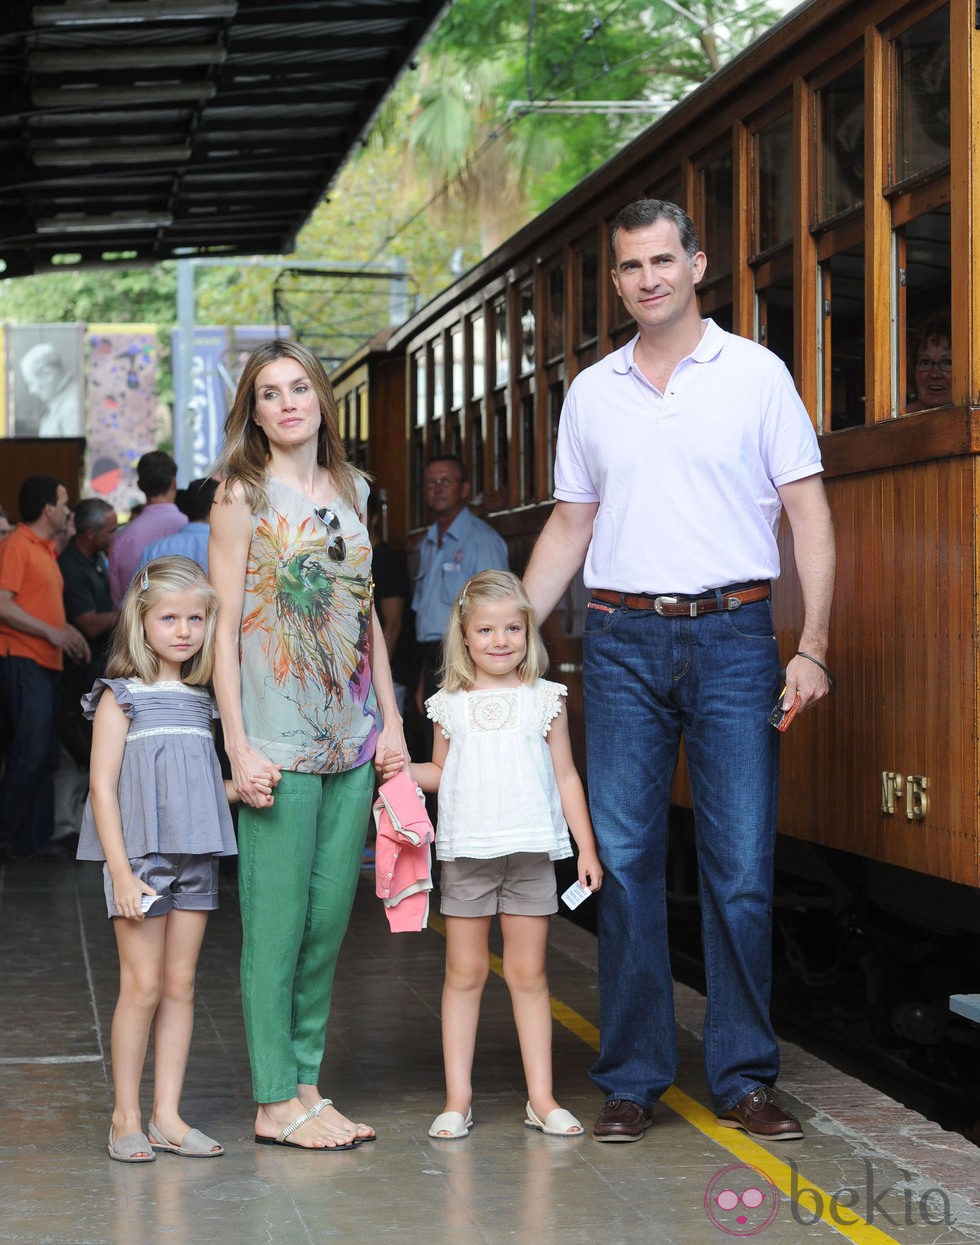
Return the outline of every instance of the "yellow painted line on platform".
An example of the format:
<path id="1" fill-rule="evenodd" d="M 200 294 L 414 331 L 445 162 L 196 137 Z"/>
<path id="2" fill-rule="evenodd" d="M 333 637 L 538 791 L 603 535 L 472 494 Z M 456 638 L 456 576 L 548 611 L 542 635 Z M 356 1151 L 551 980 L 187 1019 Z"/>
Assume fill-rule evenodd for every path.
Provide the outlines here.
<path id="1" fill-rule="evenodd" d="M 662 1102 L 712 1141 L 761 1174 L 786 1197 L 807 1197 L 807 1212 L 814 1220 L 818 1217 L 843 1238 L 859 1245 L 901 1245 L 897 1240 L 852 1212 L 845 1206 L 837 1206 L 832 1195 L 791 1168 L 768 1150 L 740 1131 L 719 1126 L 713 1113 L 674 1085 L 661 1098 Z M 551 1008 L 554 1019 L 595 1051 L 599 1050 L 599 1030 L 573 1009 L 552 996 Z M 444 937 L 446 924 L 440 915 L 430 913 L 429 926 Z M 503 977 L 503 961 L 491 952 L 490 967 L 498 976 Z"/>

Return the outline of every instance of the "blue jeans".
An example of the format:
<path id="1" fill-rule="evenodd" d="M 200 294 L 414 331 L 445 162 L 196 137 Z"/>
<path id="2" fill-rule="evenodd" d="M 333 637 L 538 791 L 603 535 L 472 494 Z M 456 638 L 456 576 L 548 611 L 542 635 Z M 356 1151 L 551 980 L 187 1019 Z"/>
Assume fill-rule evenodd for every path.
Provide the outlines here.
<path id="1" fill-rule="evenodd" d="M 50 844 L 54 828 L 54 796 L 53 777 L 59 760 L 59 727 L 61 692 L 61 672 L 43 667 L 29 658 L 13 656 L 0 657 L 0 709 L 7 718 L 8 746 L 0 789 L 0 845 L 19 847 L 31 854 L 39 853 Z"/>
<path id="2" fill-rule="evenodd" d="M 648 1107 L 674 1080 L 678 1062 L 668 944 L 665 877 L 670 786 L 683 734 L 694 803 L 702 929 L 708 999 L 704 1030 L 704 1055 L 708 1084 L 716 1111 L 726 1110 L 759 1085 L 776 1081 L 779 1051 L 769 1017 L 771 978 L 771 914 L 778 785 L 778 734 L 766 720 L 778 693 L 779 664 L 769 600 L 697 618 L 664 618 L 653 612 L 589 606 L 583 640 L 589 799 L 605 881 L 598 895 L 600 1054 L 590 1074 L 609 1099 L 624 1098 Z"/>

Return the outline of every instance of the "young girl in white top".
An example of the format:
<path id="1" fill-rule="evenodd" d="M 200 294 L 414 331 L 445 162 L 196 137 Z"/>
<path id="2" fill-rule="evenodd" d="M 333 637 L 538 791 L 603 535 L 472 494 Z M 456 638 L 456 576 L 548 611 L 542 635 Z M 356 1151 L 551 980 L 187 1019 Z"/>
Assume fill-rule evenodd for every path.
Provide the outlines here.
<path id="1" fill-rule="evenodd" d="M 216 1157 L 224 1152 L 219 1143 L 183 1122 L 179 1107 L 192 1030 L 195 969 L 209 912 L 217 907 L 217 857 L 237 852 L 225 785 L 211 735 L 214 703 L 207 687 L 212 671 L 216 596 L 199 565 L 189 559 L 172 555 L 151 561 L 129 587 L 113 639 L 106 675 L 82 701 L 87 717 L 94 719 L 89 798 L 81 828 L 78 859 L 104 860 L 105 895 L 120 958 L 120 990 L 110 1032 L 115 1102 L 107 1147 L 112 1158 L 124 1162 L 150 1162 L 158 1150 L 191 1157 Z M 142 1131 L 139 1092 L 151 1024 L 155 1043 L 153 1106 L 146 1134 Z M 271 770 L 260 779 L 268 803 L 277 775 Z"/>
<path id="2" fill-rule="evenodd" d="M 409 765 L 411 776 L 423 789 L 440 793 L 436 853 L 441 863 L 441 910 L 446 919 L 446 971 L 442 1002 L 442 1033 L 447 1090 L 445 1108 L 434 1120 L 428 1135 L 442 1139 L 465 1137 L 472 1125 L 472 1067 L 481 996 L 489 971 L 488 935 L 492 916 L 499 913 L 504 943 L 504 976 L 510 992 L 528 1090 L 525 1125 L 552 1135 L 573 1136 L 583 1133 L 579 1120 L 560 1107 L 553 1096 L 550 999 L 545 964 L 550 915 L 558 910 L 554 860 L 572 856 L 568 830 L 578 846 L 578 880 L 592 891 L 600 888 L 602 875 L 583 789 L 573 761 L 562 685 L 540 679 L 548 660 L 520 579 L 508 572 L 484 571 L 470 578 L 452 609 L 444 641 L 442 689 L 426 702 L 428 714 L 438 724 L 431 763 Z M 401 768 L 404 758 L 387 755 L 384 764 L 385 777 Z"/>

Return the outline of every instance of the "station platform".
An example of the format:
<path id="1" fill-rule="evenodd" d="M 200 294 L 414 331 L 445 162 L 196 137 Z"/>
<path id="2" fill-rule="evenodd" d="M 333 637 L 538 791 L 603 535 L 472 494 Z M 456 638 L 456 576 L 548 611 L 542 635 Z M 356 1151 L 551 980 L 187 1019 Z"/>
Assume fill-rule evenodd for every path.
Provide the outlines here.
<path id="1" fill-rule="evenodd" d="M 516 1240 L 591 1245 L 645 1242 L 682 1245 L 754 1237 L 772 1245 L 841 1241 L 922 1244 L 980 1241 L 980 1150 L 789 1043 L 783 1044 L 780 1094 L 805 1125 L 805 1139 L 764 1146 L 714 1123 L 703 1079 L 699 1034 L 705 1002 L 689 988 L 675 989 L 683 1069 L 655 1111 L 655 1125 L 638 1144 L 598 1144 L 589 1137 L 553 1138 L 525 1129 L 522 1073 L 506 987 L 495 970 L 485 996 L 475 1068 L 474 1129 L 464 1141 L 433 1141 L 426 1130 L 443 1103 L 439 1011 L 444 947 L 438 916 L 422 934 L 392 934 L 365 872 L 338 972 L 321 1087 L 348 1115 L 374 1125 L 379 1140 L 336 1155 L 256 1146 L 238 983 L 239 920 L 234 878 L 222 878 L 222 906 L 210 924 L 199 969 L 196 1028 L 184 1096 L 184 1118 L 222 1141 L 224 1157 L 193 1161 L 162 1153 L 154 1163 L 129 1166 L 111 1161 L 105 1149 L 111 1104 L 109 1026 L 116 995 L 117 961 L 96 865 L 17 862 L 0 873 L 0 1242 L 97 1245 L 169 1241 L 207 1245 L 343 1241 L 496 1243 Z M 558 917 L 552 923 L 550 958 L 557 1098 L 588 1126 L 602 1100 L 586 1075 L 597 1046 L 598 1003 L 594 937 Z"/>

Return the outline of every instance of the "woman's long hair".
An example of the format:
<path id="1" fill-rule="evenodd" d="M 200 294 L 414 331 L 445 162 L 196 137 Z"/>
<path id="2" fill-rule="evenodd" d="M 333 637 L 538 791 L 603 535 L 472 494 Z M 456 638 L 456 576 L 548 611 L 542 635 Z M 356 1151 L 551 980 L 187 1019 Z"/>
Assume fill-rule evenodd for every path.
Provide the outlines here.
<path id="1" fill-rule="evenodd" d="M 205 633 L 201 648 L 181 665 L 181 681 L 191 687 L 209 684 L 213 673 L 214 639 L 217 615 L 217 595 L 199 564 L 181 555 L 169 555 L 152 560 L 136 574 L 124 597 L 119 620 L 114 630 L 106 671 L 109 678 L 138 678 L 145 683 L 156 682 L 160 667 L 159 658 L 147 641 L 144 620 L 146 613 L 165 596 L 193 590 L 201 594 L 205 607 Z"/>
<path id="2" fill-rule="evenodd" d="M 347 460 L 339 430 L 338 409 L 333 390 L 322 364 L 314 352 L 301 343 L 286 339 L 274 339 L 259 346 L 249 355 L 238 382 L 235 396 L 224 425 L 225 441 L 214 468 L 229 485 L 240 482 L 252 513 L 264 509 L 268 503 L 267 484 L 270 451 L 266 434 L 254 419 L 256 408 L 255 382 L 258 375 L 268 364 L 283 358 L 292 358 L 302 367 L 311 383 L 319 404 L 321 419 L 317 445 L 317 463 L 330 471 L 340 495 L 358 513 L 357 480 L 360 474 Z M 225 499 L 230 501 L 230 491 L 226 486 Z"/>
<path id="3" fill-rule="evenodd" d="M 527 648 L 525 656 L 516 671 L 522 683 L 531 684 L 544 674 L 548 666 L 548 656 L 537 626 L 534 610 L 519 578 L 511 572 L 488 570 L 477 573 L 468 580 L 451 609 L 443 643 L 443 658 L 439 685 L 448 692 L 469 688 L 475 678 L 476 669 L 465 642 L 465 628 L 475 609 L 492 602 L 513 600 L 525 623 Z"/>

